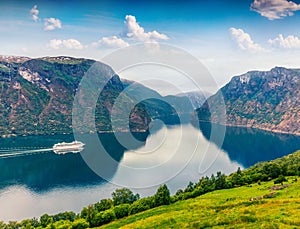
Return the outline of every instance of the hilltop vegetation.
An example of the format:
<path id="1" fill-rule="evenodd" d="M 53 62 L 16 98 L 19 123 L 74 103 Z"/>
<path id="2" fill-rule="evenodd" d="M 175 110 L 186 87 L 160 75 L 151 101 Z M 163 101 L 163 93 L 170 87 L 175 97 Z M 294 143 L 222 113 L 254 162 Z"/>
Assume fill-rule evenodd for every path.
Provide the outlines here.
<path id="1" fill-rule="evenodd" d="M 300 184 L 297 178 L 300 174 L 300 151 L 269 162 L 261 162 L 243 171 L 239 170 L 227 176 L 220 172 L 210 177 L 203 177 L 194 185 L 191 181 L 184 190 L 179 190 L 172 197 L 166 185 L 160 186 L 154 196 L 142 198 L 125 187 L 112 192 L 112 199 L 102 199 L 97 203 L 83 208 L 81 213 L 66 212 L 57 214 L 52 216 L 45 214 L 38 219 L 24 220 L 20 223 L 12 222 L 8 224 L 0 223 L 1 228 L 9 229 L 18 228 L 39 228 L 58 229 L 92 228 L 107 224 L 104 228 L 151 228 L 155 227 L 164 228 L 195 228 L 202 228 L 216 226 L 223 227 L 227 226 L 255 228 L 274 226 L 273 228 L 289 227 L 293 228 L 300 225 L 300 220 L 296 213 L 299 211 L 300 197 Z"/>

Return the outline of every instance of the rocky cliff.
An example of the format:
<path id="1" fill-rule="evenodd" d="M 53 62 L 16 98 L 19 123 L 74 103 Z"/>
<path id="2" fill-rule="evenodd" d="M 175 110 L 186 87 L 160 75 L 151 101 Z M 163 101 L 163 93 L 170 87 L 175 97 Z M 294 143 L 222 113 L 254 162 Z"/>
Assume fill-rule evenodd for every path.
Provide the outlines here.
<path id="1" fill-rule="evenodd" d="M 295 134 L 300 135 L 300 69 L 288 69 L 280 67 L 276 67 L 268 71 L 251 71 L 239 76 L 233 77 L 229 83 L 222 88 L 214 95 L 209 98 L 201 108 L 197 110 L 199 120 L 206 121 L 217 122 L 217 118 L 214 114 L 210 114 L 209 104 L 217 110 L 222 108 L 218 100 L 220 93 L 223 95 L 226 108 L 226 125 L 252 127 L 277 132 Z"/>

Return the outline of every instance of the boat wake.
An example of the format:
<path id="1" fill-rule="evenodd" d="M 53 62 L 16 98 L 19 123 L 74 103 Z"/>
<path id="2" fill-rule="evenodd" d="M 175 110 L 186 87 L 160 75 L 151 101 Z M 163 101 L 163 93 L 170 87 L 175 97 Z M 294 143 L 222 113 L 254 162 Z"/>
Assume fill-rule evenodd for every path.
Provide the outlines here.
<path id="1" fill-rule="evenodd" d="M 0 152 L 0 159 L 3 158 L 15 157 L 20 156 L 24 156 L 36 154 L 51 152 L 53 152 L 53 148 L 43 148 L 39 149 L 26 150 L 10 149 L 1 149 Z"/>
<path id="2" fill-rule="evenodd" d="M 85 144 L 81 142 L 77 141 L 72 141 L 74 142 L 66 143 L 64 142 L 55 144 L 52 148 L 36 148 L 28 147 L 8 148 L 0 148 L 0 159 L 3 158 L 15 157 L 20 156 L 24 156 L 44 153 L 53 152 L 57 154 L 78 153 L 82 151 Z"/>

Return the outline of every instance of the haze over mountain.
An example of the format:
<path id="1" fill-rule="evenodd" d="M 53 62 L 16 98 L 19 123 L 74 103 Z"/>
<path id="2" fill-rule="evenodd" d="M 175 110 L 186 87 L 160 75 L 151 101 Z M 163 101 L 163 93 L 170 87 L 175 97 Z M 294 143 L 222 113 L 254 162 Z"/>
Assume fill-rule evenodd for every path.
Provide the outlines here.
<path id="1" fill-rule="evenodd" d="M 296 134 L 300 134 L 300 69 L 289 69 L 281 67 L 276 67 L 268 71 L 251 71 L 239 76 L 233 77 L 230 82 L 218 91 L 215 95 L 211 96 L 197 112 L 200 120 L 205 121 L 217 122 L 216 114 L 221 108 L 219 101 L 217 100 L 219 94 L 223 94 L 226 107 L 226 125 L 235 126 L 241 126 L 257 128 L 277 132 Z M 209 104 L 215 107 L 215 113 L 210 115 Z"/>

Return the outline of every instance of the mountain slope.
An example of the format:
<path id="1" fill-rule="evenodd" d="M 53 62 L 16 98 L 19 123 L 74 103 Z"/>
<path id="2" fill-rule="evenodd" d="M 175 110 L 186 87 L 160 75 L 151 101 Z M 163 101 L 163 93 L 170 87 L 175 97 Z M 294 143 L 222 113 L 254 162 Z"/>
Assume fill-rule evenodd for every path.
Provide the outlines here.
<path id="1" fill-rule="evenodd" d="M 30 135 L 49 134 L 72 133 L 72 108 L 74 96 L 81 79 L 88 70 L 95 62 L 93 60 L 70 58 L 72 57 L 49 57 L 34 59 L 19 57 L 0 57 L 0 135 L 4 137 L 14 135 Z M 111 125 L 109 116 L 115 100 L 122 91 L 124 87 L 118 76 L 114 75 L 113 71 L 109 66 L 99 63 L 101 70 L 99 78 L 105 81 L 110 79 L 99 96 L 96 109 L 96 125 L 97 131 L 107 131 L 111 130 Z M 132 109 L 131 122 L 134 131 L 146 131 L 149 118 L 145 110 Z M 132 99 L 128 98 L 125 102 L 129 103 Z M 88 99 L 89 95 L 82 95 Z"/>
<path id="2" fill-rule="evenodd" d="M 256 71 L 249 72 L 240 76 L 233 77 L 231 81 L 218 91 L 216 95 L 210 97 L 208 102 L 206 102 L 201 108 L 197 110 L 199 120 L 216 122 L 217 118 L 209 113 L 209 104 L 212 104 L 217 111 L 221 107 L 217 100 L 219 93 L 223 94 L 226 107 L 226 125 L 252 127 L 277 132 L 295 134 L 300 135 L 300 70 L 296 69 L 288 69 L 280 67 L 276 67 L 268 71 L 264 72 Z"/>
<path id="3" fill-rule="evenodd" d="M 205 100 L 205 95 L 200 92 L 189 92 L 176 95 L 172 95 L 162 96 L 154 90 L 147 87 L 142 84 L 128 80 L 122 79 L 125 88 L 128 94 L 137 101 L 143 101 L 142 104 L 144 104 L 147 111 L 152 117 L 159 117 L 166 123 L 174 124 L 175 123 L 189 123 L 191 116 L 196 108 L 201 107 Z M 171 113 L 175 114 L 175 111 L 177 115 L 170 119 L 170 115 Z M 180 120 L 176 116 L 179 116 Z"/>
<path id="4" fill-rule="evenodd" d="M 189 101 L 187 97 L 175 97 L 170 96 L 170 100 L 166 99 L 156 92 L 142 85 L 124 80 L 123 83 L 110 67 L 102 63 L 87 59 L 67 57 L 66 56 L 52 57 L 46 57 L 34 59 L 25 57 L 9 56 L 0 56 L 0 136 L 5 137 L 19 135 L 30 135 L 59 134 L 72 133 L 72 112 L 74 97 L 76 92 L 84 111 L 76 120 L 79 124 L 81 132 L 90 132 L 92 125 L 91 123 L 95 121 L 96 127 L 96 131 L 103 132 L 112 130 L 111 116 L 113 111 L 116 112 L 114 126 L 114 130 L 119 131 L 127 131 L 126 121 L 123 119 L 129 119 L 129 127 L 131 131 L 136 132 L 147 131 L 150 121 L 154 119 L 160 119 L 167 124 L 172 124 L 179 123 L 179 115 L 182 113 L 192 113 L 194 109 L 186 109 Z M 97 92 L 99 85 L 103 85 L 105 82 L 105 86 L 99 95 L 95 109 L 95 120 L 87 120 L 88 114 L 95 104 L 91 104 L 92 93 Z M 89 79 L 87 90 L 77 92 L 77 90 L 82 78 L 92 66 L 97 66 Z M 174 104 L 182 104 L 179 110 L 174 110 Z M 114 106 L 117 100 L 122 102 L 120 106 Z M 145 100 L 146 96 L 151 98 Z M 127 87 L 130 85 L 135 85 L 132 87 Z M 130 114 L 127 113 L 130 108 Z"/>

